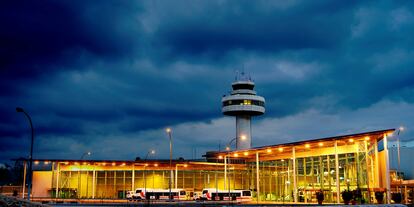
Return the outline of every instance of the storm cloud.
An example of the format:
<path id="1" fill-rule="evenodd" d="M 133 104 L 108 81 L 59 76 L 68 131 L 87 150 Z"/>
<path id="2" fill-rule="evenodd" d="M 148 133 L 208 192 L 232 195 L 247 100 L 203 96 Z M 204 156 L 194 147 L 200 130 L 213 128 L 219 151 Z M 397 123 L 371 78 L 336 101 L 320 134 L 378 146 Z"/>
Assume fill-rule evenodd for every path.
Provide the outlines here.
<path id="1" fill-rule="evenodd" d="M 22 106 L 32 117 L 36 131 L 35 158 L 53 158 L 76 159 L 86 151 L 91 151 L 93 159 L 133 159 L 138 156 L 144 156 L 149 149 L 155 149 L 157 158 L 167 158 L 167 138 L 164 129 L 171 126 L 173 130 L 175 157 L 193 158 L 195 149 L 198 158 L 207 150 L 216 150 L 226 144 L 235 135 L 235 120 L 231 117 L 222 117 L 220 97 L 228 92 L 237 71 L 246 71 L 256 83 L 256 92 L 266 98 L 266 114 L 253 120 L 253 145 L 257 146 L 292 141 L 403 126 L 407 129 L 400 136 L 405 141 L 413 139 L 414 77 L 414 3 L 409 1 L 220 1 L 90 1 L 8 1 L 0 2 L 0 159 L 2 163 L 12 158 L 25 157 L 29 148 L 29 128 L 24 116 L 15 112 L 15 107 Z"/>

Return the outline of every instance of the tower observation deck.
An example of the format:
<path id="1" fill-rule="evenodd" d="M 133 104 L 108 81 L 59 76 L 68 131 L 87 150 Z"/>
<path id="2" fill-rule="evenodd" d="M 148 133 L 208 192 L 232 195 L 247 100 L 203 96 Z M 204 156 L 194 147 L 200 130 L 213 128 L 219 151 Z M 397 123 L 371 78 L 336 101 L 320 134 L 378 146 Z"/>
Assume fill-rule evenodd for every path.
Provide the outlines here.
<path id="1" fill-rule="evenodd" d="M 246 77 L 244 73 L 241 73 L 241 75 L 236 77 L 236 81 L 232 83 L 232 90 L 230 94 L 222 97 L 222 114 L 230 116 L 236 116 L 236 150 L 247 149 L 251 148 L 251 117 L 261 115 L 265 113 L 265 99 L 262 97 L 257 95 L 256 91 L 253 90 L 255 85 L 250 77 Z"/>

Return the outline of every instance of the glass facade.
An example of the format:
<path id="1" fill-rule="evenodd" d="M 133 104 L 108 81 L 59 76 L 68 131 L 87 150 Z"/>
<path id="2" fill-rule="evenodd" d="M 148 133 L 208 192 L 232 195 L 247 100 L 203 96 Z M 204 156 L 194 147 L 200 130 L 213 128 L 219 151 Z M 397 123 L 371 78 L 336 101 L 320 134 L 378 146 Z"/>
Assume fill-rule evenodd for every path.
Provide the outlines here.
<path id="1" fill-rule="evenodd" d="M 173 161 L 171 172 L 167 162 L 151 161 L 147 163 L 130 161 L 124 164 L 120 161 L 111 163 L 100 161 L 90 161 L 81 163 L 74 161 L 63 161 L 55 162 L 51 175 L 51 186 L 47 189 L 50 197 L 69 198 L 110 198 L 114 199 L 125 198 L 126 192 L 138 188 L 150 188 L 169 189 L 170 174 L 172 174 L 171 187 L 184 189 L 188 192 L 200 192 L 205 188 L 216 188 L 221 190 L 234 189 L 248 189 L 252 191 L 253 199 L 260 201 L 278 202 L 317 203 L 317 193 L 322 191 L 325 203 L 343 203 L 341 193 L 346 190 L 359 190 L 362 195 L 361 199 L 368 203 L 375 203 L 375 191 L 387 191 L 387 179 L 385 175 L 387 171 L 387 153 L 379 148 L 383 134 L 376 135 L 363 135 L 294 143 L 286 145 L 278 145 L 252 149 L 229 152 L 214 152 L 206 157 L 208 162 Z"/>

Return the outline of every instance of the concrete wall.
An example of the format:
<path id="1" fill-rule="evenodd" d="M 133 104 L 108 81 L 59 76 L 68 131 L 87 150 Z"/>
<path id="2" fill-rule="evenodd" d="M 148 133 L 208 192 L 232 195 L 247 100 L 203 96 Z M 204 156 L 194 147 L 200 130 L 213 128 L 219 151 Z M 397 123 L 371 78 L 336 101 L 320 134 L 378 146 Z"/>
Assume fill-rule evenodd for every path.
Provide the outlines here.
<path id="1" fill-rule="evenodd" d="M 50 193 L 48 192 L 52 187 L 52 171 L 34 171 L 33 176 L 33 182 L 32 197 L 50 197 Z"/>

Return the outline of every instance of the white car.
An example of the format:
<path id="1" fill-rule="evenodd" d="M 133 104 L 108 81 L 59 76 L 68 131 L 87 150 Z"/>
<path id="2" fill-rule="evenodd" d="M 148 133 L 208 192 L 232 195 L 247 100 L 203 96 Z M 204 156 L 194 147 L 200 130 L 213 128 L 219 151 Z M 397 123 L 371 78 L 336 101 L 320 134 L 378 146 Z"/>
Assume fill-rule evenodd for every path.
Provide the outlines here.
<path id="1" fill-rule="evenodd" d="M 126 198 L 130 200 L 134 199 L 135 195 L 134 191 L 127 191 L 126 194 Z"/>

